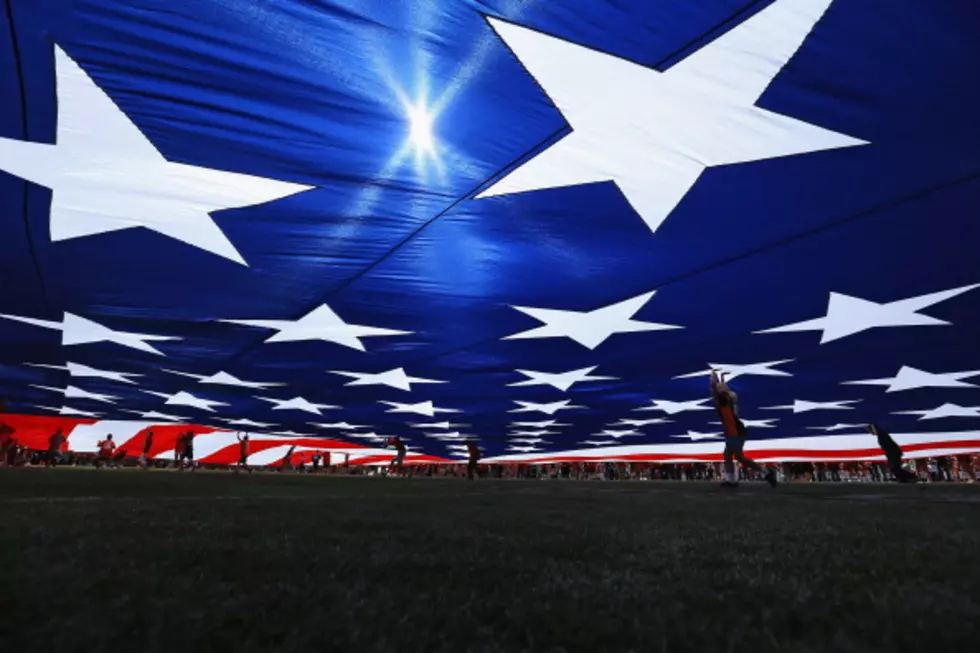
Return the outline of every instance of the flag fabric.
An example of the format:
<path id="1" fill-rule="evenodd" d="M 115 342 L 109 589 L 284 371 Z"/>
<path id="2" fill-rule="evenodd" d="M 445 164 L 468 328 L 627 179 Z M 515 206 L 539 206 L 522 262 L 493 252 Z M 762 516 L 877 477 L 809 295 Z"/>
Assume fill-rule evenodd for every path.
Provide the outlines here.
<path id="1" fill-rule="evenodd" d="M 95 454 L 98 450 L 97 443 L 112 434 L 118 452 L 123 451 L 127 457 L 135 458 L 142 455 L 149 433 L 153 434 L 147 454 L 149 459 L 170 462 L 174 460 L 179 438 L 188 432 L 194 433 L 194 461 L 204 465 L 235 465 L 240 458 L 239 432 L 196 425 L 155 424 L 143 421 L 121 420 L 99 420 L 31 415 L 3 415 L 3 422 L 14 429 L 14 436 L 18 444 L 34 451 L 47 451 L 49 437 L 59 429 L 66 436 L 65 451 L 80 454 Z M 253 466 L 279 467 L 292 449 L 291 461 L 294 465 L 309 463 L 316 452 L 336 454 L 333 463 L 340 464 L 345 456 L 351 466 L 388 464 L 394 455 L 373 437 L 374 446 L 330 438 L 304 437 L 268 434 L 250 434 L 246 463 Z M 406 454 L 405 464 L 431 464 L 451 462 L 447 459 L 416 452 Z"/>
<path id="2" fill-rule="evenodd" d="M 465 441 L 476 438 L 489 461 L 584 459 L 701 460 L 718 456 L 723 437 L 707 391 L 710 370 L 726 371 L 751 439 L 746 450 L 769 461 L 877 456 L 863 424 L 881 422 L 916 456 L 980 450 L 980 260 L 976 255 L 980 198 L 980 39 L 975 38 L 980 9 L 968 2 L 805 0 L 661 0 L 655 3 L 519 0 L 264 0 L 37 0 L 7 3 L 0 28 L 0 394 L 21 424 L 71 423 L 69 446 L 81 448 L 111 427 L 134 438 L 151 424 L 168 433 L 195 424 L 218 461 L 230 457 L 236 429 L 257 433 L 254 457 L 281 446 L 366 448 L 396 435 L 430 460 L 462 460 Z"/>

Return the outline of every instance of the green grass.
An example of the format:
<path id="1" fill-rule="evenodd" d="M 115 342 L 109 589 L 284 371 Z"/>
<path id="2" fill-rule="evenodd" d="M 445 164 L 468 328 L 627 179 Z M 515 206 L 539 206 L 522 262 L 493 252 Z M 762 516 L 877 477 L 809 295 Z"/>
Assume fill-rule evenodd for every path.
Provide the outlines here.
<path id="1" fill-rule="evenodd" d="M 0 471 L 0 651 L 179 651 L 389 651 L 398 653 L 480 651 L 819 651 L 976 650 L 980 635 L 980 486 L 928 487 L 809 485 L 780 486 L 746 485 L 734 492 L 696 483 L 600 483 L 381 479 L 199 473 L 30 469 Z"/>

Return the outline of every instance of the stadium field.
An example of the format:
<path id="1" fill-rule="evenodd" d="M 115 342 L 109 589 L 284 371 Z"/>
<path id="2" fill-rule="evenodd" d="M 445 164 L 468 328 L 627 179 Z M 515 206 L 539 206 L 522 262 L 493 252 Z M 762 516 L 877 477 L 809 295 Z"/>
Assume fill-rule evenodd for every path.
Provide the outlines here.
<path id="1" fill-rule="evenodd" d="M 672 482 L 466 481 L 455 479 L 403 479 L 89 469 L 0 469 L 0 651 L 27 651 L 345 651 L 438 652 L 479 651 L 817 651 L 978 650 L 980 634 L 980 486 L 797 484 L 772 489 L 761 483 L 725 491 L 711 484 Z"/>

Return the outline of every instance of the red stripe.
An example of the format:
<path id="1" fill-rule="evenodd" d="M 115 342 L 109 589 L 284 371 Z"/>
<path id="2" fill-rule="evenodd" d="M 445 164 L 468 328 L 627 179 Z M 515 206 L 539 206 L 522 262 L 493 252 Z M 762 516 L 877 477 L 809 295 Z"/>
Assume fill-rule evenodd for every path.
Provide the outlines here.
<path id="1" fill-rule="evenodd" d="M 189 431 L 193 432 L 197 435 L 221 431 L 212 427 L 193 425 L 185 425 L 164 424 L 149 426 L 139 432 L 128 440 L 118 445 L 119 449 L 125 449 L 130 456 L 139 456 L 142 452 L 148 432 L 152 431 L 154 435 L 152 444 L 148 456 L 153 457 L 159 454 L 176 448 L 177 438 Z"/>
<path id="2" fill-rule="evenodd" d="M 453 463 L 458 462 L 449 459 L 421 454 L 407 454 L 403 465 Z M 370 455 L 361 457 L 356 460 L 351 461 L 351 465 L 366 465 L 389 462 L 394 459 L 394 454 L 389 454 L 385 455 Z"/>
<path id="3" fill-rule="evenodd" d="M 677 460 L 708 462 L 719 462 L 723 460 L 723 452 L 696 454 L 666 453 L 643 453 L 599 456 L 587 455 L 568 455 L 556 454 L 550 457 L 524 458 L 512 462 L 530 463 L 569 462 L 600 462 L 611 460 L 630 462 L 667 462 Z M 884 458 L 883 452 L 877 448 L 838 450 L 786 449 L 760 449 L 746 452 L 749 457 L 760 459 L 801 459 L 825 462 L 844 461 L 859 461 Z M 910 444 L 902 446 L 904 453 L 942 449 L 968 450 L 964 453 L 980 453 L 980 440 L 963 440 Z"/>
<path id="4" fill-rule="evenodd" d="M 68 438 L 69 451 L 72 433 L 78 425 L 98 423 L 96 419 L 61 416 L 6 414 L 0 415 L 2 421 L 15 429 L 13 436 L 22 445 L 35 450 L 46 450 L 49 438 L 59 427 Z M 660 462 L 683 461 L 717 462 L 723 460 L 720 446 L 718 451 L 711 453 L 688 454 L 674 453 L 636 453 L 613 456 L 607 455 L 574 454 L 568 455 L 560 453 L 508 460 L 513 463 L 600 462 L 613 459 L 636 462 Z M 230 429 L 218 429 L 200 425 L 160 424 L 149 426 L 118 446 L 132 456 L 138 456 L 142 451 L 147 431 L 154 430 L 154 441 L 149 454 L 155 456 L 175 448 L 177 436 L 190 430 L 199 435 L 216 432 L 233 433 Z M 858 449 L 820 450 L 800 448 L 777 448 L 752 450 L 749 455 L 761 459 L 796 459 L 818 461 L 858 461 L 884 458 L 881 450 L 875 447 Z M 260 439 L 250 442 L 250 455 L 270 448 L 293 445 L 318 449 L 368 449 L 365 445 L 333 439 L 299 438 Z M 980 453 L 980 440 L 969 440 L 929 442 L 902 445 L 905 454 L 941 449 L 950 449 L 965 453 Z M 217 464 L 231 464 L 238 461 L 239 449 L 237 441 L 233 441 L 218 451 L 205 457 L 202 462 Z M 405 464 L 445 463 L 464 464 L 459 461 L 427 455 L 410 454 Z M 372 464 L 391 461 L 393 454 L 365 456 L 351 464 Z M 307 460 L 312 452 L 299 452 L 296 459 Z"/>
<path id="5" fill-rule="evenodd" d="M 48 450 L 48 439 L 60 428 L 65 435 L 69 437 L 74 428 L 80 424 L 92 424 L 99 420 L 85 418 L 56 416 L 39 416 L 4 413 L 0 416 L 0 420 L 14 429 L 12 436 L 19 444 L 33 450 Z"/>

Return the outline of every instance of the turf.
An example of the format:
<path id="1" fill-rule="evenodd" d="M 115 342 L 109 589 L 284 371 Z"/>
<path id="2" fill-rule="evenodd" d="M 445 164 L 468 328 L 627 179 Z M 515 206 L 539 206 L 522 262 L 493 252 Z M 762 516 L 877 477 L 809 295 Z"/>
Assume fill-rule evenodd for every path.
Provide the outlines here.
<path id="1" fill-rule="evenodd" d="M 817 651 L 976 650 L 980 635 L 980 487 L 841 485 L 744 486 L 733 492 L 698 483 L 419 480 L 198 473 L 30 469 L 0 471 L 0 650 L 9 651 L 394 651 Z"/>

